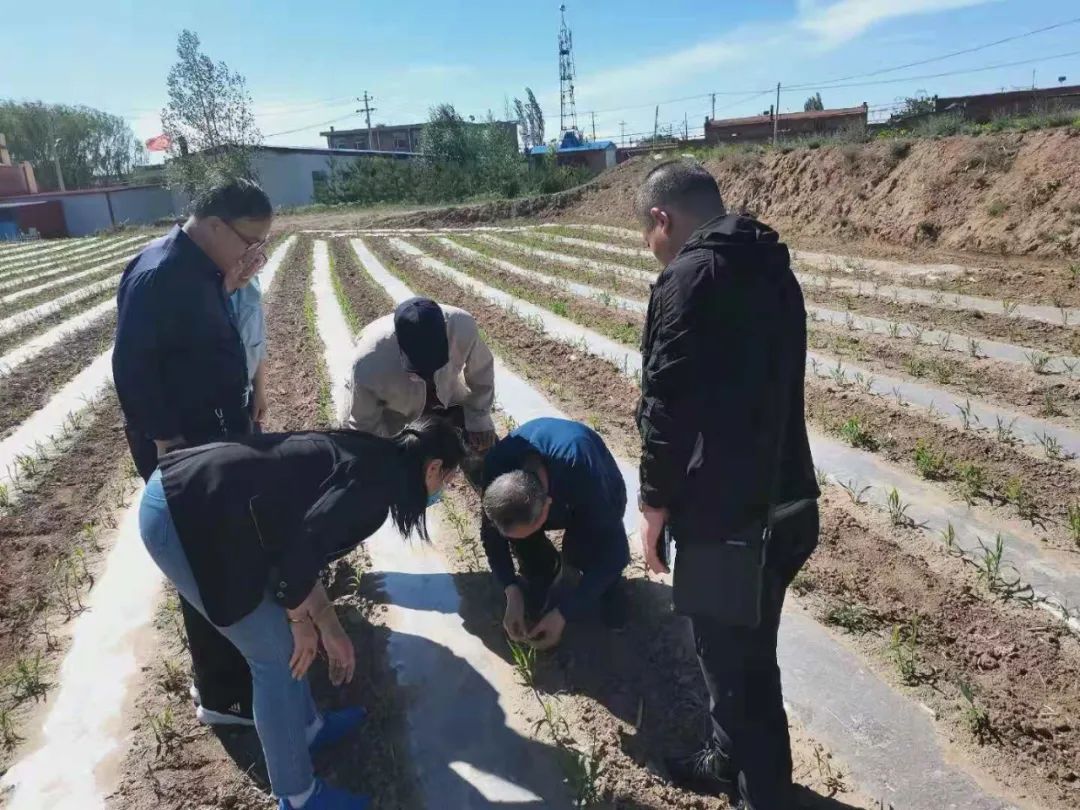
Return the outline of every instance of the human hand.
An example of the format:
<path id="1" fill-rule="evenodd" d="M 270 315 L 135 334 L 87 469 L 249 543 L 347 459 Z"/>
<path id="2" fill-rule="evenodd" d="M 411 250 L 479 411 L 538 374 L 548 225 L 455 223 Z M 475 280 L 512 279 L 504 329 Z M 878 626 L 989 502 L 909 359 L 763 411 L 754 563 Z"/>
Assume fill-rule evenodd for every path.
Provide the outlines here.
<path id="1" fill-rule="evenodd" d="M 291 672 L 295 680 L 301 680 L 306 674 L 318 651 L 319 635 L 310 617 L 296 618 L 290 615 L 290 627 L 293 637 L 293 652 L 289 663 Z"/>
<path id="2" fill-rule="evenodd" d="M 513 640 L 519 642 L 526 641 L 527 631 L 525 623 L 525 606 L 524 595 L 519 585 L 511 585 L 506 588 L 506 606 L 503 625 L 508 636 Z"/>
<path id="3" fill-rule="evenodd" d="M 535 649 L 546 650 L 558 644 L 566 625 L 566 621 L 559 609 L 555 608 L 546 614 L 536 625 L 529 634 L 528 641 Z"/>
<path id="4" fill-rule="evenodd" d="M 351 640 L 342 627 L 335 614 L 333 620 L 321 622 L 319 628 L 322 644 L 328 658 L 330 682 L 335 686 L 339 686 L 345 683 L 351 683 L 355 670 L 355 651 Z"/>
<path id="5" fill-rule="evenodd" d="M 468 444 L 471 449 L 478 453 L 486 452 L 495 443 L 497 436 L 495 430 L 489 431 L 466 431 Z"/>
<path id="6" fill-rule="evenodd" d="M 647 569 L 653 573 L 660 574 L 669 573 L 669 567 L 661 561 L 658 548 L 663 531 L 668 519 L 668 510 L 641 505 L 639 535 L 642 547 L 642 553 L 645 560 Z"/>
<path id="7" fill-rule="evenodd" d="M 253 393 L 252 420 L 256 425 L 260 425 L 265 419 L 268 414 L 268 398 L 265 389 L 261 386 L 256 385 Z"/>

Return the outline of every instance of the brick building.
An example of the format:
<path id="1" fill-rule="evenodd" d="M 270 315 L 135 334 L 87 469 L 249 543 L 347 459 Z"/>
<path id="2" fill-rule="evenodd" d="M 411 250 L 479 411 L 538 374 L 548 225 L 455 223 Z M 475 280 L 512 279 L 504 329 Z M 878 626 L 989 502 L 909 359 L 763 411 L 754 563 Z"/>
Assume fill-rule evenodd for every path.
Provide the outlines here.
<path id="1" fill-rule="evenodd" d="M 804 136 L 831 135 L 852 130 L 866 131 L 868 111 L 866 103 L 858 107 L 788 113 L 779 114 L 777 125 L 778 134 L 781 139 Z M 772 139 L 774 127 L 774 115 L 771 111 L 762 115 L 729 119 L 705 119 L 705 139 L 707 144 L 716 145 L 725 143 L 766 142 Z"/>
<path id="2" fill-rule="evenodd" d="M 934 113 L 961 113 L 965 119 L 978 123 L 986 123 L 997 117 L 1029 114 L 1042 111 L 1051 111 L 1059 109 L 1080 109 L 1080 85 L 1075 85 L 952 97 L 934 97 Z"/>

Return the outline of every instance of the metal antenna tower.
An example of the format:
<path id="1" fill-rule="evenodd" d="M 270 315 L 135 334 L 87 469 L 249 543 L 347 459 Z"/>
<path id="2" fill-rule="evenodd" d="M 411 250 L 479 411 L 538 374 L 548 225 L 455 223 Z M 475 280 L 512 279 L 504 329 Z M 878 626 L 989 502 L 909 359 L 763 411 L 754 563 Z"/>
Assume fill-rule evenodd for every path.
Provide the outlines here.
<path id="1" fill-rule="evenodd" d="M 560 129 L 563 133 L 568 130 L 577 131 L 576 105 L 574 95 L 574 84 L 576 71 L 572 51 L 572 34 L 567 24 L 565 16 L 566 7 L 564 3 L 560 6 L 561 16 L 561 25 L 558 42 L 560 75 Z"/>

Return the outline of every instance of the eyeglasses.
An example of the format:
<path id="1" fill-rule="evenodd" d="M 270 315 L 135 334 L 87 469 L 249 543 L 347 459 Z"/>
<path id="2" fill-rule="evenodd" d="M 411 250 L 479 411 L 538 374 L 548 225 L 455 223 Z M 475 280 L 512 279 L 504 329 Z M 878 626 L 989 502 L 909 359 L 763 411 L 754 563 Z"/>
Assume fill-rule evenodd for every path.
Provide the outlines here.
<path id="1" fill-rule="evenodd" d="M 265 262 L 266 259 L 264 249 L 268 242 L 268 238 L 252 240 L 248 239 L 245 235 L 238 231 L 231 223 L 226 220 L 222 219 L 222 223 L 239 239 L 245 244 L 245 255 L 253 253 L 261 254 L 261 258 Z"/>

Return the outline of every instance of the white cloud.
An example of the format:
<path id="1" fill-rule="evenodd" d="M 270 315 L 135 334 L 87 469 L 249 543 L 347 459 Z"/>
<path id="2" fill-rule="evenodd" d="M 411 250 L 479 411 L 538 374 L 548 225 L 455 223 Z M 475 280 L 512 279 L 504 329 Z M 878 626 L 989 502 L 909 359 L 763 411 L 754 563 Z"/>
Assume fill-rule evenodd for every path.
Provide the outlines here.
<path id="1" fill-rule="evenodd" d="M 706 74 L 712 74 L 735 67 L 760 54 L 763 48 L 773 47 L 782 37 L 763 30 L 746 28 L 720 38 L 702 42 L 678 51 L 624 65 L 582 75 L 580 71 L 576 89 L 576 96 L 580 109 L 599 108 L 668 95 L 676 91 L 691 79 Z M 546 109 L 558 109 L 558 93 L 544 94 L 541 100 Z"/>
<path id="2" fill-rule="evenodd" d="M 815 35 L 823 46 L 832 47 L 857 37 L 876 24 L 887 20 L 907 16 L 932 14 L 979 5 L 998 0 L 839 0 L 829 3 L 818 0 L 799 0 L 799 27 Z"/>

